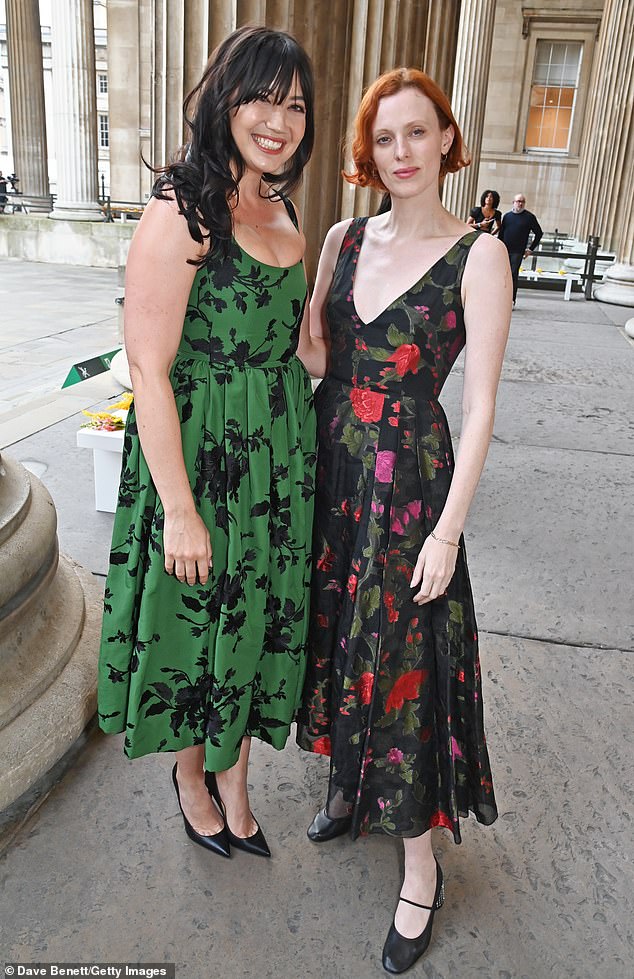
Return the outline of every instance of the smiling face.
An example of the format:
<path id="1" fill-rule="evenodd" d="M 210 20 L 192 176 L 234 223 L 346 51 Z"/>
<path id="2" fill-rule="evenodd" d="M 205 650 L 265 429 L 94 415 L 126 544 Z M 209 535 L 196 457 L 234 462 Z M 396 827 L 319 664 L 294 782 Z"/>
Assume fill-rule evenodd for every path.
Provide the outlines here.
<path id="1" fill-rule="evenodd" d="M 380 99 L 372 131 L 373 147 L 372 156 L 382 182 L 393 197 L 413 197 L 432 186 L 437 193 L 441 157 L 451 146 L 454 134 L 453 126 L 441 130 L 434 103 L 417 88 L 409 86 L 394 94 Z"/>
<path id="2" fill-rule="evenodd" d="M 306 127 L 306 105 L 299 83 L 296 77 L 287 95 L 278 102 L 274 93 L 262 93 L 256 100 L 242 104 L 232 112 L 230 123 L 231 133 L 246 169 L 260 174 L 278 172 L 294 155 L 304 135 Z"/>

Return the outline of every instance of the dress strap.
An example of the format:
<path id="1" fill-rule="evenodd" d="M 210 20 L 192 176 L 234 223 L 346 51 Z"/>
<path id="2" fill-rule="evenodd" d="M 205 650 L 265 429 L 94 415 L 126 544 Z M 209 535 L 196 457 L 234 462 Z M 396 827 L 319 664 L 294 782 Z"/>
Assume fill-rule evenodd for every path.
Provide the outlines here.
<path id="1" fill-rule="evenodd" d="M 299 222 L 296 210 L 291 200 L 284 195 L 280 194 L 281 199 L 293 224 L 295 228 L 299 231 Z"/>

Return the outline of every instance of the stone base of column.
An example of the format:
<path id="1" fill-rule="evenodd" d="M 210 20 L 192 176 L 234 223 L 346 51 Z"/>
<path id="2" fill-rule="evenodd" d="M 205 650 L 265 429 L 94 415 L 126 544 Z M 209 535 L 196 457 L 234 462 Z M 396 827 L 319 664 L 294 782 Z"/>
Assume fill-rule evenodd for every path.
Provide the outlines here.
<path id="1" fill-rule="evenodd" d="M 616 263 L 607 269 L 603 281 L 593 287 L 593 298 L 599 301 L 619 305 L 634 307 L 634 266 L 624 263 Z"/>
<path id="2" fill-rule="evenodd" d="M 20 800 L 35 789 L 81 735 L 96 711 L 96 674 L 102 610 L 101 591 L 91 574 L 73 561 L 57 554 L 56 515 L 52 500 L 43 485 L 16 462 L 3 456 L 0 465 L 0 708 L 0 812 L 20 805 Z"/>
<path id="3" fill-rule="evenodd" d="M 57 219 L 83 221 L 90 221 L 94 222 L 103 220 L 103 214 L 97 202 L 93 204 L 84 202 L 55 202 L 53 210 L 48 217 L 52 219 Z"/>

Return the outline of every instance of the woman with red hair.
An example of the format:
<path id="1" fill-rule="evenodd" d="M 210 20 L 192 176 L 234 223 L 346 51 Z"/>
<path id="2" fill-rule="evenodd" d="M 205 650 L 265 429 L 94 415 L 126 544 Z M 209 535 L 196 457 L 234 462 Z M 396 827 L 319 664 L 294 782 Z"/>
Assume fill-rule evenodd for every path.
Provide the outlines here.
<path id="1" fill-rule="evenodd" d="M 381 76 L 364 95 L 355 123 L 350 182 L 389 194 L 392 207 L 379 215 L 342 221 L 330 230 L 323 246 L 311 308 L 312 330 L 331 337 L 330 372 L 316 393 L 319 445 L 308 677 L 297 732 L 301 748 L 331 756 L 328 799 L 308 830 L 309 839 L 319 843 L 345 833 L 384 833 L 404 839 L 405 875 L 398 906 L 383 952 L 383 967 L 396 974 L 409 968 L 429 946 L 434 911 L 443 903 L 443 877 L 431 847 L 431 828 L 443 825 L 460 843 L 460 818 L 472 811 L 480 823 L 491 824 L 497 815 L 484 732 L 476 625 L 462 533 L 487 453 L 511 309 L 511 281 L 506 251 L 499 241 L 467 226 L 442 207 L 439 191 L 445 176 L 470 162 L 446 96 L 428 76 L 414 69 L 397 69 Z M 466 345 L 462 432 L 455 466 L 447 420 L 437 398 L 459 353 Z M 492 310 L 481 282 L 492 286 L 500 299 Z"/>

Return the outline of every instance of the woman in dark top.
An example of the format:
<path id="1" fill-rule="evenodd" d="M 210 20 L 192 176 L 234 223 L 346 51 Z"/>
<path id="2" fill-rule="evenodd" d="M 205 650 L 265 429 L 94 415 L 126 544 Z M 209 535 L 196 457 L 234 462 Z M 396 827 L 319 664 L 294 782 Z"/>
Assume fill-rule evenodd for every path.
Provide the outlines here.
<path id="1" fill-rule="evenodd" d="M 493 190 L 485 190 L 481 196 L 479 207 L 474 207 L 471 211 L 468 219 L 467 224 L 479 230 L 496 235 L 498 234 L 501 226 L 502 215 L 500 210 L 498 210 L 500 199 L 499 194 Z"/>
<path id="2" fill-rule="evenodd" d="M 300 747 L 331 757 L 327 799 L 307 833 L 319 845 L 341 834 L 384 833 L 403 840 L 405 875 L 396 915 L 384 947 L 383 964 L 388 971 L 400 973 L 413 964 L 429 945 L 434 912 L 443 902 L 443 877 L 431 847 L 431 828 L 442 826 L 460 843 L 460 819 L 471 811 L 482 824 L 491 824 L 497 815 L 484 729 L 477 633 L 462 532 L 491 438 L 495 398 L 510 319 L 511 283 L 507 254 L 500 242 L 467 226 L 443 208 L 438 191 L 446 174 L 466 166 L 461 136 L 446 96 L 430 78 L 416 69 L 397 69 L 380 77 L 366 92 L 356 117 L 350 182 L 390 194 L 391 208 L 380 215 L 343 220 L 329 231 L 322 250 L 311 306 L 311 331 L 331 336 L 330 373 L 317 390 L 318 450 L 307 683 L 297 726 Z M 463 346 L 466 350 L 460 447 L 455 467 L 450 432 L 438 396 Z M 494 305 L 481 285 L 485 279 L 497 296 Z"/>

